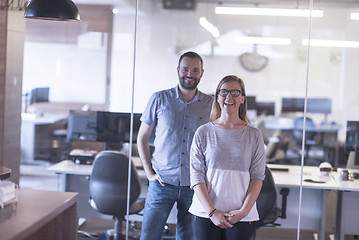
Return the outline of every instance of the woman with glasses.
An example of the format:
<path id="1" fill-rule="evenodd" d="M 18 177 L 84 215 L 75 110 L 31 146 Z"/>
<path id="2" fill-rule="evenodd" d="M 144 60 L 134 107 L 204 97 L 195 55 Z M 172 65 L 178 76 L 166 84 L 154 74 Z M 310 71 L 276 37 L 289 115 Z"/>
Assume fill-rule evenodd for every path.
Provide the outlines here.
<path id="1" fill-rule="evenodd" d="M 260 220 L 255 203 L 261 189 L 264 178 L 266 162 L 262 134 L 258 129 L 248 124 L 247 116 L 245 87 L 242 80 L 236 76 L 230 75 L 223 78 L 218 85 L 211 111 L 210 122 L 199 127 L 195 133 L 190 152 L 190 167 L 191 187 L 195 192 L 189 212 L 193 214 L 193 231 L 195 240 L 219 240 L 223 239 L 238 240 L 248 240 L 253 237 L 255 229 L 255 221 Z"/>

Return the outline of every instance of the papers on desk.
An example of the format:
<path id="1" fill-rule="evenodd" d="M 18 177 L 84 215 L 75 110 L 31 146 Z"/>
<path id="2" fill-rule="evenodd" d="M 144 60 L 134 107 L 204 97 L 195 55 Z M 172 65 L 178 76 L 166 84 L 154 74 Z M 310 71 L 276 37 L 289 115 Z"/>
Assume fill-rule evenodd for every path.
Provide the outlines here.
<path id="1" fill-rule="evenodd" d="M 69 155 L 69 159 L 73 161 L 77 164 L 84 164 L 91 165 L 93 162 L 98 152 L 94 150 L 87 150 L 77 149 L 73 149 L 70 153 Z"/>
<path id="2" fill-rule="evenodd" d="M 4 206 L 10 203 L 17 201 L 17 189 L 16 184 L 10 181 L 0 181 L 0 207 L 3 208 L 4 208 Z"/>
<path id="3" fill-rule="evenodd" d="M 72 156 L 86 156 L 95 157 L 95 156 L 97 153 L 97 151 L 93 150 L 89 150 L 77 149 L 73 149 L 70 153 L 69 155 Z"/>

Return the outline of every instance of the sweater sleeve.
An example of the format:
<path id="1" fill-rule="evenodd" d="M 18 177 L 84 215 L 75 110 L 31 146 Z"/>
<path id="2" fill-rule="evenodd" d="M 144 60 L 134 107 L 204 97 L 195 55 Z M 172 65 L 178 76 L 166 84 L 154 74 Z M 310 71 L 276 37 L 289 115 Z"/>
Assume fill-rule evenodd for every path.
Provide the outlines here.
<path id="1" fill-rule="evenodd" d="M 253 179 L 257 179 L 264 180 L 265 176 L 265 168 L 266 160 L 263 137 L 261 133 L 257 128 L 256 131 L 256 135 L 255 142 L 252 144 L 254 145 L 253 152 L 253 157 L 251 162 L 250 173 L 250 178 Z"/>
<path id="2" fill-rule="evenodd" d="M 202 142 L 201 135 L 200 137 L 199 129 L 197 129 L 193 139 L 190 151 L 190 182 L 191 180 L 190 187 L 193 189 L 194 186 L 200 183 L 206 183 L 205 176 L 206 176 L 206 172 L 205 157 L 203 153 Z"/>

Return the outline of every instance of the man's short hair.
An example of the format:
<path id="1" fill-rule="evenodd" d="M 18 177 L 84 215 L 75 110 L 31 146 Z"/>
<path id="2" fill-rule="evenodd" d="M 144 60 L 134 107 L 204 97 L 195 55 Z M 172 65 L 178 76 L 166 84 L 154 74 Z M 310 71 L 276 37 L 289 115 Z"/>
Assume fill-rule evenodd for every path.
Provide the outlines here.
<path id="1" fill-rule="evenodd" d="M 178 64 L 178 69 L 180 66 L 180 64 L 183 58 L 185 57 L 194 58 L 198 58 L 200 60 L 201 64 L 201 68 L 203 69 L 203 61 L 202 57 L 198 54 L 192 51 L 189 51 L 185 53 L 180 56 Z"/>

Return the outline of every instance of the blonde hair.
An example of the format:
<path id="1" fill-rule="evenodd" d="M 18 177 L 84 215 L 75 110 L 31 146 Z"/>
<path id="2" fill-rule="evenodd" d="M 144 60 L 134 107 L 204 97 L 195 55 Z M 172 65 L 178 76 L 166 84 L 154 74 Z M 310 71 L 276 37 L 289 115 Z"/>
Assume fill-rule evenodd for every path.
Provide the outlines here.
<path id="1" fill-rule="evenodd" d="M 221 109 L 217 100 L 218 100 L 218 93 L 224 83 L 235 81 L 239 83 L 241 87 L 242 96 L 246 97 L 245 86 L 243 80 L 238 77 L 234 75 L 228 75 L 223 78 L 219 83 L 217 87 L 216 91 L 214 95 L 214 100 L 212 106 L 210 117 L 210 121 L 212 122 L 219 118 L 221 115 Z M 248 123 L 247 114 L 247 100 L 245 97 L 244 103 L 240 105 L 239 110 L 239 118 L 243 121 L 247 123 Z"/>

